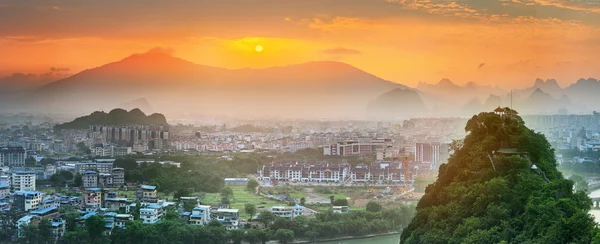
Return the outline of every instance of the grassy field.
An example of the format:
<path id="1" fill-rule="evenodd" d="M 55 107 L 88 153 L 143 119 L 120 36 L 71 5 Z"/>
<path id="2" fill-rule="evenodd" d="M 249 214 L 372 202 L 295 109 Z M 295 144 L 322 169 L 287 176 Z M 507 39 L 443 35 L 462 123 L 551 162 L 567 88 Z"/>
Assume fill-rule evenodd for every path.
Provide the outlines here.
<path id="1" fill-rule="evenodd" d="M 273 206 L 285 204 L 278 201 L 274 200 L 258 195 L 245 191 L 245 186 L 229 186 L 233 191 L 234 195 L 230 205 L 231 208 L 238 209 L 240 210 L 240 216 L 243 218 L 249 218 L 250 216 L 244 211 L 244 207 L 247 202 L 253 204 L 258 208 L 269 208 Z M 214 205 L 219 204 L 221 199 L 219 193 L 205 193 L 201 199 L 201 203 L 207 205 Z"/>

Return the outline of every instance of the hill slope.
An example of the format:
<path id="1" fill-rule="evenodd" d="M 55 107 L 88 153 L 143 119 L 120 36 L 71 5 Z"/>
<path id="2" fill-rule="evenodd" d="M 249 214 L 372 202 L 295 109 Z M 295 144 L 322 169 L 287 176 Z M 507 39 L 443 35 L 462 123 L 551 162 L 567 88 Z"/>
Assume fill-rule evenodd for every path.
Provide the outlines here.
<path id="1" fill-rule="evenodd" d="M 553 151 L 544 136 L 528 129 L 515 111 L 505 108 L 514 115 L 502 117 L 493 113 L 481 113 L 472 117 L 468 122 L 465 129 L 470 132 L 462 142 L 454 143 L 452 147 L 456 152 L 450 157 L 448 164 L 441 165 L 437 181 L 428 186 L 424 195 L 417 205 L 417 215 L 402 233 L 401 243 L 499 243 L 503 241 L 510 243 L 589 243 L 597 230 L 593 219 L 588 213 L 591 203 L 585 192 L 573 193 L 573 182 L 565 179 L 557 169 Z M 523 157 L 511 156 L 511 152 L 520 152 Z"/>
<path id="2" fill-rule="evenodd" d="M 148 116 L 138 109 L 131 109 L 129 112 L 123 109 L 114 109 L 107 113 L 98 111 L 86 116 L 79 117 L 72 121 L 54 126 L 54 131 L 59 131 L 65 129 L 88 129 L 90 125 L 166 125 L 168 124 L 164 115 L 157 113 L 152 114 Z"/>
<path id="3" fill-rule="evenodd" d="M 426 110 L 424 103 L 418 93 L 413 90 L 398 88 L 380 95 L 368 105 L 367 109 L 370 113 L 388 116 L 399 116 L 403 115 L 407 116 L 409 115 L 413 116 L 417 114 L 424 114 Z"/>
<path id="4" fill-rule="evenodd" d="M 316 112 L 335 115 L 344 112 L 356 112 L 356 106 L 364 107 L 369 99 L 391 89 L 407 87 L 399 84 L 387 81 L 344 63 L 323 61 L 262 69 L 247 69 L 231 70 L 200 65 L 157 51 L 151 51 L 147 53 L 133 55 L 122 60 L 84 71 L 65 79 L 60 80 L 39 89 L 35 94 L 34 99 L 28 99 L 30 107 L 40 110 L 67 111 L 86 111 L 108 107 L 114 107 L 129 101 L 136 97 L 143 97 L 153 102 L 153 108 L 160 111 L 176 112 L 203 111 L 201 112 L 228 111 L 234 113 L 271 113 L 276 114 L 293 113 L 299 116 Z M 315 111 L 317 106 L 323 111 Z"/>

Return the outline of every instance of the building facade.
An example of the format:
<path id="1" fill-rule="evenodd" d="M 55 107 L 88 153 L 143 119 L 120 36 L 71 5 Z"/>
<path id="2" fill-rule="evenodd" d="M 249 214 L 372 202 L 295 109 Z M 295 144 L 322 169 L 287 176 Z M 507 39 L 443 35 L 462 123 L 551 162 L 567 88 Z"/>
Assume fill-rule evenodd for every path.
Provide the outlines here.
<path id="1" fill-rule="evenodd" d="M 22 147 L 1 147 L 0 150 L 0 167 L 6 166 L 11 167 L 24 167 L 25 165 L 25 159 L 27 158 L 27 154 L 24 148 Z"/>

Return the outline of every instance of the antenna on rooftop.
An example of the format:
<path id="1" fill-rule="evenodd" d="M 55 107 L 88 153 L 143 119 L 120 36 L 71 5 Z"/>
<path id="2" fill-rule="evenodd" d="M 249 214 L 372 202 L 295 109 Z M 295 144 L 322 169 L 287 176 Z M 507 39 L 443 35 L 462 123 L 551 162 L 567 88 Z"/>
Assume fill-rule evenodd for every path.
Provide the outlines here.
<path id="1" fill-rule="evenodd" d="M 513 110 L 513 89 L 511 89 L 510 97 L 511 101 L 510 99 L 511 103 L 511 107 L 510 105 L 511 110 Z"/>

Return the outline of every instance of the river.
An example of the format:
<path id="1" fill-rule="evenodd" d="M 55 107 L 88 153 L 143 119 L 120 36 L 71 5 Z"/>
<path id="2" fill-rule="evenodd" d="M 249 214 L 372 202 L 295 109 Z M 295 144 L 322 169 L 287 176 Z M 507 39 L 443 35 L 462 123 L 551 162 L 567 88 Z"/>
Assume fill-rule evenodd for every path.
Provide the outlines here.
<path id="1" fill-rule="evenodd" d="M 371 238 L 359 239 L 346 240 L 338 241 L 325 242 L 321 242 L 321 244 L 369 244 L 373 243 L 382 244 L 398 244 L 399 242 L 400 234 L 394 235 L 375 237 Z M 593 209 L 589 211 L 595 219 L 597 223 L 600 223 L 600 209 Z M 591 192 L 589 196 L 593 198 L 600 197 L 600 188 Z"/>
<path id="2" fill-rule="evenodd" d="M 321 242 L 318 244 L 398 244 L 400 239 L 400 234 L 395 234 L 397 235 L 392 235 L 382 236 L 369 238 L 359 239 L 345 240 L 337 241 L 325 242 Z"/>

